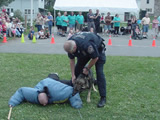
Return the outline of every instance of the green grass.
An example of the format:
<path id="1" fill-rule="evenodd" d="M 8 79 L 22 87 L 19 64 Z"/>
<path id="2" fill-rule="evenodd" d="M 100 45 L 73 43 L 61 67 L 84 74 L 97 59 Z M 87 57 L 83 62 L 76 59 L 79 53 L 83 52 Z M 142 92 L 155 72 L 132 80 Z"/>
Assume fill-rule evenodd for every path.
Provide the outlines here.
<path id="1" fill-rule="evenodd" d="M 160 58 L 140 57 L 118 57 L 107 56 L 107 62 L 104 67 L 104 71 L 107 81 L 107 105 L 103 108 L 97 108 L 96 105 L 99 99 L 99 94 L 95 92 L 92 92 L 91 99 L 91 103 L 86 103 L 86 99 L 87 91 L 81 93 L 81 97 L 83 102 L 83 108 L 79 111 L 73 108 L 68 104 L 63 104 L 49 105 L 45 107 L 38 105 L 28 103 L 24 103 L 13 108 L 12 113 L 11 120 L 82 120 L 123 120 L 158 120 L 160 117 L 160 81 Z M 65 55 L 52 55 L 30 54 L 0 54 L 0 106 L 0 120 L 6 120 L 9 112 L 8 101 L 17 89 L 23 86 L 34 87 L 38 82 L 44 78 L 50 73 L 58 72 L 61 79 L 70 79 L 71 77 L 68 57 Z M 95 70 L 92 71 L 95 73 Z"/>

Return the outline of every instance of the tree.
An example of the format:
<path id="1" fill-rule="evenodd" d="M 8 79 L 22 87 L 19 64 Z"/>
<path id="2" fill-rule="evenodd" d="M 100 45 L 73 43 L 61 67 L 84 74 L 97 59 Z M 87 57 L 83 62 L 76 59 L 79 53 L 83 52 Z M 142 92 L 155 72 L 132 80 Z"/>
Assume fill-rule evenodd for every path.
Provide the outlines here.
<path id="1" fill-rule="evenodd" d="M 56 0 L 45 0 L 45 9 L 46 9 L 50 12 L 51 12 L 52 15 L 54 15 L 54 11 L 53 7 Z"/>
<path id="2" fill-rule="evenodd" d="M 5 6 L 6 6 L 10 3 L 14 1 L 15 0 L 0 0 L 0 7 Z"/>
<path id="3" fill-rule="evenodd" d="M 45 0 L 45 8 L 47 9 L 52 8 L 53 10 L 53 6 L 56 0 Z"/>
<path id="4" fill-rule="evenodd" d="M 15 17 L 19 18 L 21 21 L 25 21 L 24 20 L 22 16 L 22 12 L 20 10 L 16 10 L 15 12 L 14 10 L 14 17 Z"/>

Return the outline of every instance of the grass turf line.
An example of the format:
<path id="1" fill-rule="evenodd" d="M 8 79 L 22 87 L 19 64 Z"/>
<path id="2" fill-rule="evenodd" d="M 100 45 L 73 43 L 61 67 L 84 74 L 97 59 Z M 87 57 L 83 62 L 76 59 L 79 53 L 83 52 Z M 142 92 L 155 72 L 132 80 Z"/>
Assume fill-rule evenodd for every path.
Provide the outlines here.
<path id="1" fill-rule="evenodd" d="M 28 103 L 24 103 L 13 108 L 11 118 L 11 120 L 76 120 L 80 120 L 83 118 L 85 120 L 109 120 L 113 119 L 118 120 L 145 119 L 148 120 L 152 119 L 156 120 L 156 119 L 160 118 L 160 93 L 159 95 L 160 87 L 159 81 L 160 79 L 160 58 L 142 57 L 130 57 L 108 56 L 107 61 L 104 67 L 104 71 L 107 81 L 107 105 L 103 108 L 97 108 L 96 105 L 99 99 L 99 94 L 95 92 L 91 92 L 91 103 L 86 102 L 87 91 L 81 93 L 81 97 L 83 102 L 83 108 L 79 112 L 68 104 L 61 104 L 49 105 L 45 107 L 38 105 Z M 59 73 L 60 78 L 69 80 L 71 77 L 70 71 L 69 60 L 66 55 L 51 55 L 29 54 L 4 54 L 0 54 L 0 94 L 0 120 L 6 120 L 9 112 L 8 101 L 17 89 L 23 86 L 30 87 L 34 87 L 38 82 L 44 78 L 46 78 L 49 73 L 53 73 L 55 72 Z M 95 76 L 95 70 L 93 70 L 94 74 Z M 80 113 L 82 117 L 81 119 Z"/>

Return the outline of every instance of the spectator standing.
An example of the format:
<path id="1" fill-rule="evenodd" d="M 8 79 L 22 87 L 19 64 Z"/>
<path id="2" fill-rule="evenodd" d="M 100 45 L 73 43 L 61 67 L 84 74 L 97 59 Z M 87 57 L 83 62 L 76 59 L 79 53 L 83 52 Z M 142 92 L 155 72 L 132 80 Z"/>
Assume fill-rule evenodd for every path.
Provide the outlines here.
<path id="1" fill-rule="evenodd" d="M 36 21 L 36 25 L 38 32 L 42 29 L 43 19 L 42 15 L 40 14 L 42 13 L 38 13 L 37 16 Z"/>
<path id="2" fill-rule="evenodd" d="M 60 35 L 62 34 L 62 28 L 61 24 L 62 26 L 61 14 L 62 13 L 58 12 L 58 16 L 56 18 L 56 25 L 58 30 L 57 34 Z"/>
<path id="3" fill-rule="evenodd" d="M 117 37 L 119 35 L 119 31 L 120 23 L 120 18 L 118 14 L 116 14 L 113 20 L 114 24 L 114 29 L 115 31 L 114 33 Z"/>
<path id="4" fill-rule="evenodd" d="M 142 22 L 141 20 L 143 27 L 143 37 L 147 37 L 148 29 L 149 29 L 150 19 L 148 14 L 146 14 L 144 18 L 143 16 Z"/>
<path id="5" fill-rule="evenodd" d="M 43 20 L 44 24 L 44 28 L 49 27 L 48 22 L 49 20 L 47 15 L 46 15 Z"/>
<path id="6" fill-rule="evenodd" d="M 133 38 L 137 37 L 135 35 L 135 30 L 137 25 L 137 21 L 136 16 L 132 16 L 131 21 L 131 26 L 132 34 Z"/>
<path id="7" fill-rule="evenodd" d="M 95 32 L 98 33 L 100 32 L 100 23 L 101 17 L 99 13 L 99 10 L 97 8 L 94 20 L 95 26 Z"/>
<path id="8" fill-rule="evenodd" d="M 157 31 L 159 22 L 156 15 L 155 17 L 154 15 L 154 18 L 152 22 L 152 27 L 154 34 L 155 37 L 157 37 Z"/>
<path id="9" fill-rule="evenodd" d="M 160 15 L 157 20 L 159 21 L 158 27 L 158 31 L 157 35 L 159 35 L 160 29 Z"/>
<path id="10" fill-rule="evenodd" d="M 111 23 L 112 19 L 110 15 L 110 12 L 108 12 L 106 18 L 105 16 L 105 21 L 104 32 L 107 32 L 105 33 L 110 34 L 111 28 Z"/>
<path id="11" fill-rule="evenodd" d="M 95 19 L 94 15 L 95 14 L 93 14 L 91 9 L 89 9 L 89 13 L 87 15 L 88 29 L 89 32 L 90 30 L 90 29 L 92 26 L 95 31 L 94 17 Z"/>
<path id="12" fill-rule="evenodd" d="M 53 22 L 53 17 L 49 11 L 48 14 L 48 18 L 49 22 L 48 20 L 49 31 L 50 35 L 52 34 L 52 30 Z"/>
<path id="13" fill-rule="evenodd" d="M 61 17 L 62 21 L 62 37 L 65 37 L 65 33 L 67 30 L 67 26 L 69 21 L 67 16 L 67 12 L 65 11 L 63 16 Z"/>
<path id="14" fill-rule="evenodd" d="M 69 24 L 70 31 L 71 29 L 72 31 L 74 27 L 75 28 L 76 14 L 75 16 L 73 11 L 72 10 L 71 15 L 68 16 Z"/>
<path id="15" fill-rule="evenodd" d="M 84 22 L 84 15 L 83 17 L 82 12 L 78 12 L 80 13 L 76 16 L 76 20 L 77 26 L 78 31 L 82 31 Z"/>

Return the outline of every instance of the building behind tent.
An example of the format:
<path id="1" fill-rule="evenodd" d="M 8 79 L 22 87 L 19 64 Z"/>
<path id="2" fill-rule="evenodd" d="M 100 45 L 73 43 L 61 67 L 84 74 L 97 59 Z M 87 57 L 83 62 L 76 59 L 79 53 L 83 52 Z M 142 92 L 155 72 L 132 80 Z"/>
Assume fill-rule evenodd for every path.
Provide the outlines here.
<path id="1" fill-rule="evenodd" d="M 20 10 L 22 14 L 22 17 L 26 18 L 24 17 L 27 16 L 27 19 L 31 19 L 31 0 L 16 0 L 14 1 L 7 6 L 5 7 L 8 13 L 13 13 L 17 10 Z M 44 13 L 46 10 L 44 8 L 44 4 L 45 0 L 33 0 L 33 13 L 32 11 L 33 15 L 33 19 L 35 19 L 37 15 L 37 13 L 42 12 L 40 13 Z"/>

